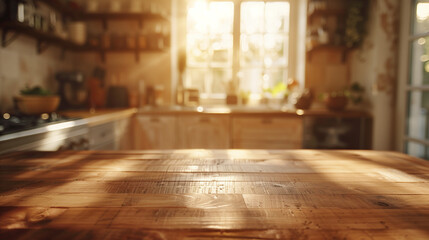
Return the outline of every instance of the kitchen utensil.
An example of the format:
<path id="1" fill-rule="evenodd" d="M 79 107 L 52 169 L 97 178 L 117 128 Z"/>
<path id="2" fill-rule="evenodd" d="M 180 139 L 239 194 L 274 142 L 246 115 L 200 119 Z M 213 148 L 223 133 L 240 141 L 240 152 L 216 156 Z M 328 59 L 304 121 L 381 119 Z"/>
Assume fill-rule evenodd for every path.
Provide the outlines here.
<path id="1" fill-rule="evenodd" d="M 305 110 L 310 108 L 313 100 L 313 96 L 312 92 L 308 89 L 304 89 L 300 91 L 296 97 L 294 105 L 296 109 L 301 109 Z"/>
<path id="2" fill-rule="evenodd" d="M 155 85 L 154 89 L 154 93 L 155 105 L 159 106 L 163 104 L 164 103 L 163 98 L 164 90 L 164 86 L 162 85 Z"/>
<path id="3" fill-rule="evenodd" d="M 122 108 L 129 107 L 129 101 L 128 103 L 129 96 L 127 88 L 123 86 L 111 86 L 108 88 L 107 97 L 107 107 L 118 108 Z"/>
<path id="4" fill-rule="evenodd" d="M 86 4 L 86 10 L 89 12 L 95 12 L 99 10 L 99 4 L 98 0 L 88 0 Z"/>
<path id="5" fill-rule="evenodd" d="M 58 96 L 40 96 L 26 95 L 24 96 L 19 96 L 15 97 L 15 101 L 20 112 L 27 115 L 39 115 L 45 113 L 50 113 L 54 112 L 58 108 L 60 101 L 60 97 Z"/>
<path id="6" fill-rule="evenodd" d="M 199 90 L 197 89 L 185 89 L 184 92 L 184 105 L 189 106 L 194 106 L 199 105 Z"/>
<path id="7" fill-rule="evenodd" d="M 0 0 L 0 20 L 7 20 L 18 21 L 23 22 L 24 18 L 22 9 L 25 3 L 21 0 L 20 1 L 14 0 Z"/>
<path id="8" fill-rule="evenodd" d="M 92 108 L 97 108 L 106 106 L 105 105 L 105 99 L 106 99 L 105 95 L 105 91 L 103 87 L 102 88 L 102 83 L 100 79 L 96 77 L 92 77 L 88 79 L 89 106 Z"/>
<path id="9" fill-rule="evenodd" d="M 138 0 L 130 0 L 129 7 L 130 12 L 141 12 L 142 10 L 142 1 Z"/>
<path id="10" fill-rule="evenodd" d="M 110 12 L 117 12 L 121 11 L 121 1 L 119 0 L 110 0 L 110 4 L 109 8 Z"/>
<path id="11" fill-rule="evenodd" d="M 56 79 L 59 83 L 59 94 L 62 100 L 60 107 L 61 109 L 74 108 L 81 108 L 85 106 L 87 97 L 87 92 L 84 75 L 80 72 L 60 72 L 56 74 Z"/>
<path id="12" fill-rule="evenodd" d="M 79 44 L 85 44 L 86 42 L 87 35 L 86 34 L 86 24 L 83 22 L 73 22 L 68 25 L 69 32 L 69 37 L 71 41 L 76 43 Z"/>

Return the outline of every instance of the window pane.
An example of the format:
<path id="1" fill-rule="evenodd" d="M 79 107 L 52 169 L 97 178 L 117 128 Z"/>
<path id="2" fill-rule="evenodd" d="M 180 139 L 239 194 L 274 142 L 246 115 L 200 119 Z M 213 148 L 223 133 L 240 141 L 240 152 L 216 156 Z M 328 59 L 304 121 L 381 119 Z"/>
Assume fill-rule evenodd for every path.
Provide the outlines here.
<path id="1" fill-rule="evenodd" d="M 188 67 L 186 77 L 186 81 L 184 84 L 186 88 L 192 88 L 197 89 L 201 92 L 199 93 L 205 92 L 205 84 L 204 84 L 207 80 L 209 76 L 209 75 L 206 69 L 189 69 Z"/>
<path id="2" fill-rule="evenodd" d="M 241 72 L 242 75 L 240 83 L 240 90 L 245 91 L 249 91 L 253 93 L 262 93 L 263 86 L 262 85 L 262 79 L 263 75 L 262 73 L 262 69 L 254 68 L 250 68 L 252 69 L 243 69 Z"/>
<path id="3" fill-rule="evenodd" d="M 263 76 L 263 86 L 264 90 L 270 93 L 272 98 L 273 97 L 283 97 L 285 92 L 285 88 L 284 90 L 280 85 L 285 82 L 283 81 L 286 79 L 287 71 L 282 69 L 269 69 L 271 70 L 266 70 Z"/>
<path id="4" fill-rule="evenodd" d="M 208 26 L 209 22 L 208 13 L 208 5 L 206 1 L 193 1 L 195 2 L 191 3 L 187 13 L 187 32 L 190 33 L 208 33 Z"/>
<path id="5" fill-rule="evenodd" d="M 232 71 L 228 69 L 213 69 L 212 72 L 212 79 L 210 89 L 211 89 L 211 93 L 226 93 L 227 91 L 227 86 L 228 82 L 232 79 Z"/>
<path id="6" fill-rule="evenodd" d="M 188 34 L 187 37 L 187 56 L 188 65 L 195 66 L 206 66 L 209 58 L 209 40 L 206 36 L 197 34 Z"/>
<path id="7" fill-rule="evenodd" d="M 217 33 L 215 34 L 224 33 L 232 33 L 233 26 L 234 4 L 231 2 L 211 2 L 210 5 L 209 15 L 209 19 L 210 33 Z"/>
<path id="8" fill-rule="evenodd" d="M 410 137 L 423 140 L 429 140 L 429 91 L 413 91 L 408 94 L 408 104 L 409 110 L 408 108 L 407 129 L 407 135 Z"/>
<path id="9" fill-rule="evenodd" d="M 413 156 L 424 159 L 429 160 L 429 147 L 426 146 L 418 143 L 412 142 L 408 142 L 406 145 L 406 153 Z"/>
<path id="10" fill-rule="evenodd" d="M 288 2 L 269 2 L 266 4 L 265 13 L 265 20 L 266 18 L 265 26 L 266 32 L 272 33 L 281 32 L 289 32 L 289 17 L 290 7 Z"/>
<path id="11" fill-rule="evenodd" d="M 234 3 L 231 1 L 224 1 L 214 2 L 196 0 L 191 3 L 188 9 L 187 46 L 187 74 L 185 87 L 198 89 L 203 94 L 226 93 L 226 83 L 231 80 L 232 73 L 233 37 L 232 37 L 234 14 Z"/>
<path id="12" fill-rule="evenodd" d="M 212 2 L 209 4 L 205 1 L 195 1 L 191 3 L 187 13 L 187 33 L 232 33 L 233 26 L 234 4 L 231 2 Z"/>
<path id="13" fill-rule="evenodd" d="M 287 66 L 287 49 L 285 44 L 286 40 L 286 37 L 279 35 L 271 34 L 267 34 L 264 38 L 264 44 L 265 52 L 264 61 L 265 67 L 278 66 Z"/>
<path id="14" fill-rule="evenodd" d="M 241 51 L 240 55 L 241 65 L 242 67 L 257 66 L 262 67 L 263 61 L 263 36 L 261 35 L 244 35 L 244 33 L 241 37 Z"/>
<path id="15" fill-rule="evenodd" d="M 232 35 L 230 34 L 225 34 L 227 35 L 223 35 L 213 36 L 211 40 L 211 66 L 216 67 L 221 67 L 232 66 L 232 54 L 233 42 Z"/>
<path id="16" fill-rule="evenodd" d="M 246 33 L 261 33 L 263 32 L 264 24 L 264 2 L 246 2 L 241 4 L 241 32 Z"/>
<path id="17" fill-rule="evenodd" d="M 429 84 L 429 37 L 424 38 L 420 38 L 413 42 L 411 50 L 410 72 L 411 72 L 410 84 L 415 86 Z"/>
<path id="18" fill-rule="evenodd" d="M 425 32 L 429 32 L 429 3 L 425 0 L 417 0 L 416 3 L 417 3 L 416 8 L 414 22 L 414 34 L 424 33 Z"/>

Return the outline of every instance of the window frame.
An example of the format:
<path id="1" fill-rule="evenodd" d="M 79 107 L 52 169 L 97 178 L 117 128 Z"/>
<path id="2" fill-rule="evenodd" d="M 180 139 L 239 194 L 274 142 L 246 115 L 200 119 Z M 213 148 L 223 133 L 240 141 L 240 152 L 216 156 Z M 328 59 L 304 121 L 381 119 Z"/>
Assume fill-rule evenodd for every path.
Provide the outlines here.
<path id="1" fill-rule="evenodd" d="M 415 40 L 425 37 L 429 37 L 429 31 L 427 32 L 416 34 L 412 32 L 413 22 L 413 18 L 415 15 L 417 4 L 417 0 L 406 0 L 401 2 L 401 17 L 399 47 L 399 59 L 398 78 L 397 101 L 397 111 L 396 115 L 398 120 L 396 124 L 397 133 L 396 134 L 396 144 L 395 148 L 400 151 L 408 154 L 406 146 L 409 143 L 413 143 L 422 145 L 427 148 L 429 148 L 429 141 L 412 137 L 407 134 L 407 127 L 408 111 L 411 105 L 408 102 L 408 94 L 417 91 L 422 91 L 429 92 L 429 85 L 413 85 L 411 79 L 411 60 L 412 62 L 411 53 L 412 45 Z"/>

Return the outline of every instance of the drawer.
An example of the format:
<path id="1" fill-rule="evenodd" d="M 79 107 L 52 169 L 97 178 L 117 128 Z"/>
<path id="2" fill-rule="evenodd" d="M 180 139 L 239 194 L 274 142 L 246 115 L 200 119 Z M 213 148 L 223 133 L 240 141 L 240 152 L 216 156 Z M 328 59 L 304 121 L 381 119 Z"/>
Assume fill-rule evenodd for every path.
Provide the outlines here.
<path id="1" fill-rule="evenodd" d="M 233 139 L 254 140 L 259 140 L 257 141 L 265 140 L 270 141 L 268 140 L 282 141 L 301 142 L 302 138 L 303 130 L 303 123 L 301 118 L 293 117 L 235 117 L 233 120 Z"/>
<path id="2" fill-rule="evenodd" d="M 178 118 L 178 141 L 179 145 L 178 147 L 187 149 L 192 148 L 217 149 L 225 149 L 230 147 L 230 120 L 228 116 L 200 116 L 195 115 L 191 116 L 182 116 Z"/>

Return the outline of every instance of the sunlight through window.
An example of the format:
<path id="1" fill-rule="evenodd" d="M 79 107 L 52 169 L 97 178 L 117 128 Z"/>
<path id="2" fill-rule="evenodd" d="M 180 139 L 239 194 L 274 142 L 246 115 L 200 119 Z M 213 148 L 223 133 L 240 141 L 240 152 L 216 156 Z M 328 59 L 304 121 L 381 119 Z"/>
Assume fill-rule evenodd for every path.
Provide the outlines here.
<path id="1" fill-rule="evenodd" d="M 260 95 L 268 92 L 280 83 L 284 83 L 288 77 L 288 63 L 290 8 L 289 1 L 239 1 L 238 5 L 231 1 L 208 1 L 198 0 L 193 2 L 188 6 L 187 19 L 187 72 L 184 84 L 186 88 L 198 89 L 202 98 L 225 98 L 226 93 L 248 92 L 251 96 Z M 234 51 L 233 47 L 235 43 L 238 48 Z M 240 8 L 235 12 L 234 7 Z M 234 17 L 234 13 L 241 15 Z"/>
<path id="2" fill-rule="evenodd" d="M 429 16 L 429 3 L 419 3 L 418 2 L 416 11 L 417 15 L 417 19 L 421 21 L 422 21 L 426 20 Z"/>

